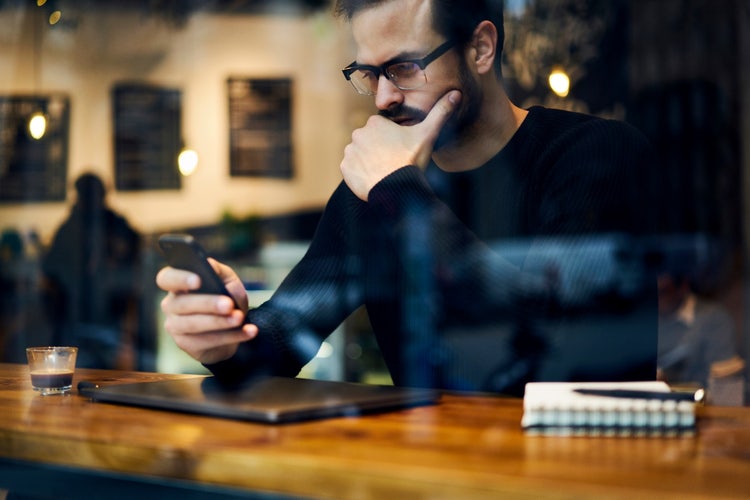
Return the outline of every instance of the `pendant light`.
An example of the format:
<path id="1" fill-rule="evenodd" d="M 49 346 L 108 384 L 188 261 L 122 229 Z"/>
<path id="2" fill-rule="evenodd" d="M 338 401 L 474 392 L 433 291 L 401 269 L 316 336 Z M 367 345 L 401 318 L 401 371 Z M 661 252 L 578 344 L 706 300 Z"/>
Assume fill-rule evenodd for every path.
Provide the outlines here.
<path id="1" fill-rule="evenodd" d="M 34 92 L 35 97 L 38 96 L 41 66 L 41 37 L 39 15 L 35 14 L 33 20 L 33 70 Z M 43 109 L 39 109 L 29 116 L 28 127 L 29 135 L 36 140 L 41 140 L 45 135 L 47 128 L 47 118 Z M 37 0 L 38 7 L 44 6 L 45 1 Z"/>

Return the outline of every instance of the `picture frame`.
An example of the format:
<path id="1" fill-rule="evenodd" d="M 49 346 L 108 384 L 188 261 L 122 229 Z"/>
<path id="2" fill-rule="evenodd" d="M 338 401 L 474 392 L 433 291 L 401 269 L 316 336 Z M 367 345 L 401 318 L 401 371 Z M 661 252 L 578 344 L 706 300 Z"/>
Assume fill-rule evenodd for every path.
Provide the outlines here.
<path id="1" fill-rule="evenodd" d="M 292 108 L 293 80 L 289 78 L 255 78 L 231 77 L 227 80 L 229 119 L 230 177 L 266 177 L 289 179 L 293 177 Z"/>
<path id="2" fill-rule="evenodd" d="M 177 160 L 182 147 L 181 130 L 181 93 L 179 89 L 169 88 L 151 84 L 125 82 L 116 84 L 112 87 L 112 99 L 114 123 L 114 144 L 115 188 L 120 191 L 161 190 L 173 190 L 181 188 L 181 176 L 179 172 Z"/>
<path id="3" fill-rule="evenodd" d="M 0 203 L 52 202 L 65 200 L 68 163 L 68 154 L 70 115 L 70 98 L 66 94 L 54 93 L 41 95 L 20 95 L 0 96 Z M 40 138 L 33 138 L 29 128 L 30 119 L 36 114 L 44 115 L 46 126 Z"/>

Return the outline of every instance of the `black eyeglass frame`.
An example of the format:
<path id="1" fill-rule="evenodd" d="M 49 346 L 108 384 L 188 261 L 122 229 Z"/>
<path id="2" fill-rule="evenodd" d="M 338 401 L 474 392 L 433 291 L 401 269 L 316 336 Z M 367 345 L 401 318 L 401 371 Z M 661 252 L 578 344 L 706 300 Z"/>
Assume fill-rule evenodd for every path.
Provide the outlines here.
<path id="1" fill-rule="evenodd" d="M 411 63 L 415 64 L 423 71 L 427 66 L 452 48 L 456 43 L 452 40 L 448 40 L 422 58 L 412 59 L 406 59 L 394 58 L 379 66 L 357 64 L 356 60 L 342 70 L 343 75 L 350 83 L 358 93 L 365 95 L 376 95 L 373 91 L 365 93 L 355 85 L 351 78 L 351 74 L 356 71 L 365 70 L 369 70 L 376 76 L 376 80 L 379 80 L 381 74 L 383 75 L 397 87 L 401 90 L 413 90 L 424 85 L 426 81 L 417 87 L 401 87 L 398 82 L 393 80 L 387 69 L 395 64 Z"/>

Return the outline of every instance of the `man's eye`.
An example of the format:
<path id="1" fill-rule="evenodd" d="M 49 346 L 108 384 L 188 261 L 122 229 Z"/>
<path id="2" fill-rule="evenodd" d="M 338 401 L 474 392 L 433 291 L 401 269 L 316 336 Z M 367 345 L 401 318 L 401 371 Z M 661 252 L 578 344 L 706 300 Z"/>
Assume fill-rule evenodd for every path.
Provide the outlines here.
<path id="1" fill-rule="evenodd" d="M 390 78 L 397 79 L 403 79 L 412 77 L 418 74 L 421 70 L 419 66 L 415 63 L 411 62 L 400 62 L 392 65 L 388 67 L 388 73 Z"/>
<path id="2" fill-rule="evenodd" d="M 376 80 L 378 79 L 373 71 L 369 70 L 359 70 L 358 73 L 360 79 L 364 81 L 369 81 Z"/>

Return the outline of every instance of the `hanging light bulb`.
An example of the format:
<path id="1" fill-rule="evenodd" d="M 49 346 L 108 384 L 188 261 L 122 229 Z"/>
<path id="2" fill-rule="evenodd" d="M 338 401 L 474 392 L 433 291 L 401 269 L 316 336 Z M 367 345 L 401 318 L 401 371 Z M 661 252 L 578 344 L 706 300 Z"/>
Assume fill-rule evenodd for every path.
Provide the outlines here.
<path id="1" fill-rule="evenodd" d="M 46 131 L 47 125 L 47 120 L 44 114 L 40 111 L 32 114 L 29 120 L 28 127 L 29 133 L 33 139 L 40 140 L 44 135 Z"/>
<path id="2" fill-rule="evenodd" d="M 41 57 L 42 43 L 38 19 L 34 19 L 33 42 L 33 73 L 34 93 L 38 95 L 40 77 Z M 41 109 L 32 114 L 29 118 L 28 127 L 28 131 L 31 137 L 36 140 L 40 140 L 46 132 L 47 124 L 47 118 Z M 37 0 L 37 5 L 40 7 L 46 3 L 46 0 Z"/>
<path id="3" fill-rule="evenodd" d="M 197 168 L 198 162 L 199 160 L 197 152 L 191 149 L 184 148 L 178 155 L 178 166 L 180 173 L 184 176 L 188 176 L 194 173 Z"/>
<path id="4" fill-rule="evenodd" d="M 563 70 L 559 69 L 554 69 L 549 76 L 549 83 L 550 87 L 554 93 L 560 97 L 565 97 L 568 95 L 570 88 L 570 80 L 567 74 Z"/>
<path id="5" fill-rule="evenodd" d="M 58 23 L 61 19 L 62 14 L 60 10 L 55 10 L 49 15 L 48 22 L 50 25 L 54 25 Z"/>

